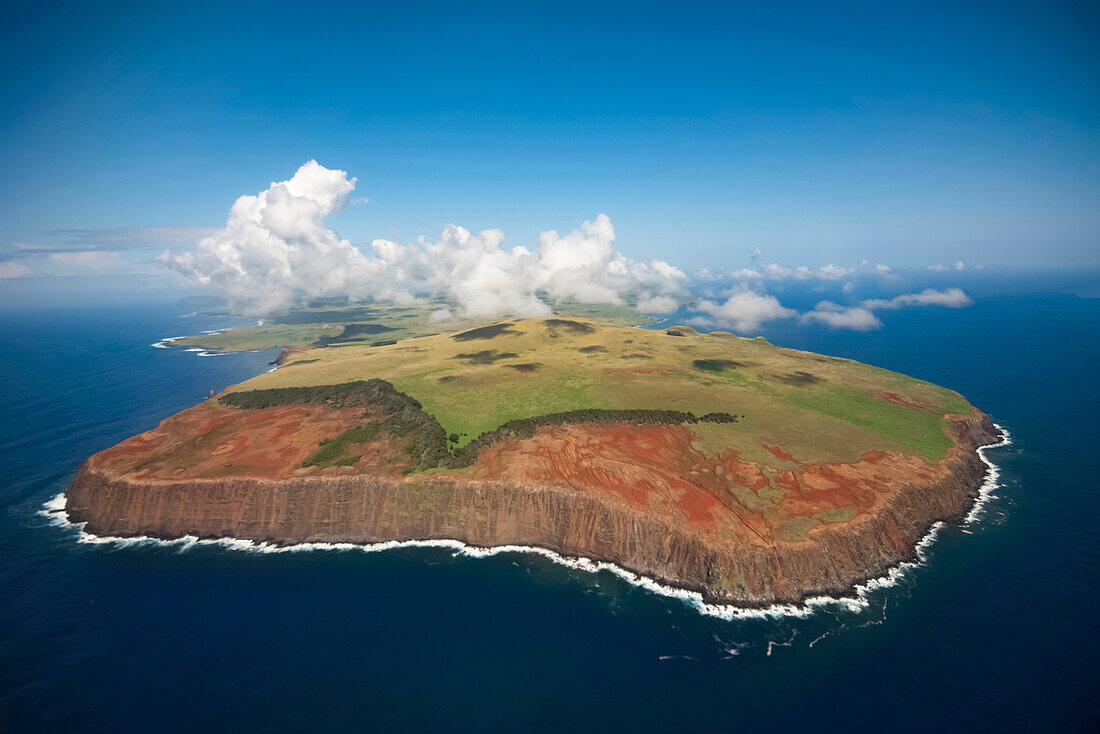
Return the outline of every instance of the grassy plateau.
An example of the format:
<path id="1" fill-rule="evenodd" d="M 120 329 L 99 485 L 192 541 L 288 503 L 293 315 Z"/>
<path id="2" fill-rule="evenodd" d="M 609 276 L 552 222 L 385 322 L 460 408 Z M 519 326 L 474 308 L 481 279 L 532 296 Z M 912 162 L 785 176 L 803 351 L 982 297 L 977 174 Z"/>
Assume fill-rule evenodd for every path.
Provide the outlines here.
<path id="1" fill-rule="evenodd" d="M 411 331 L 367 329 L 362 341 L 337 342 L 292 355 L 281 368 L 231 388 L 222 400 L 233 402 L 233 393 L 278 388 L 329 386 L 375 379 L 384 380 L 415 401 L 442 426 L 455 450 L 510 422 L 573 411 L 679 411 L 697 416 L 730 415 L 737 420 L 701 421 L 692 430 L 702 451 L 734 446 L 746 460 L 777 462 L 763 444 L 778 446 L 801 462 L 855 461 L 867 450 L 897 451 L 935 461 L 944 457 L 951 444 L 942 418 L 949 413 L 970 413 L 970 405 L 956 392 L 916 379 L 852 361 L 776 347 L 761 339 L 747 339 L 721 332 L 704 335 L 682 326 L 667 330 L 639 329 L 605 321 L 563 315 L 545 319 L 510 320 L 441 334 L 410 336 Z M 397 343 L 371 346 L 382 338 Z M 328 451 L 338 457 L 339 445 Z"/>

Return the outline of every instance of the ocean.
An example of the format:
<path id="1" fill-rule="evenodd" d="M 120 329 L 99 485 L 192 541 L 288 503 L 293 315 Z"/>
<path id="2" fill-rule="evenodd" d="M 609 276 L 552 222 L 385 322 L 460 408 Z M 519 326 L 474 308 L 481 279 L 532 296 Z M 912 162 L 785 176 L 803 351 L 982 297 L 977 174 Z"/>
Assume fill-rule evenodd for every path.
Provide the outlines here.
<path id="1" fill-rule="evenodd" d="M 1011 444 L 985 452 L 1000 472 L 991 500 L 966 528 L 946 527 L 925 547 L 924 562 L 887 587 L 868 590 L 865 605 L 826 605 L 802 615 L 776 614 L 724 619 L 702 614 L 687 601 L 654 593 L 608 571 L 584 572 L 529 553 L 468 557 L 446 547 L 261 553 L 209 545 L 80 543 L 78 531 L 42 512 L 46 502 L 65 490 L 82 460 L 227 386 L 269 369 L 274 351 L 215 356 L 150 346 L 164 338 L 247 322 L 184 312 L 173 303 L 149 299 L 92 307 L 0 309 L 0 732 L 346 731 L 628 731 L 842 729 L 852 731 L 1096 730 L 1100 633 L 1096 608 L 1100 551 L 1100 488 L 1094 471 L 1100 396 L 1097 375 L 1100 299 L 1015 288 L 1010 296 L 988 288 L 968 309 L 906 309 L 884 315 L 885 329 L 864 334 L 782 324 L 764 334 L 780 345 L 858 359 L 954 388 L 1011 432 Z"/>

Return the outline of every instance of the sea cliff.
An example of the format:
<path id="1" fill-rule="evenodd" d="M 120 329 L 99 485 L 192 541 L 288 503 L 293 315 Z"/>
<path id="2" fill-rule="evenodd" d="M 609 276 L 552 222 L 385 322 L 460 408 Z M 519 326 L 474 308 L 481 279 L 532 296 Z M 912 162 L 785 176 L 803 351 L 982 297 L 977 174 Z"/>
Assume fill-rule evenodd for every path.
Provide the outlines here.
<path id="1" fill-rule="evenodd" d="M 901 479 L 875 495 L 874 504 L 850 522 L 821 524 L 794 541 L 677 521 L 675 513 L 650 513 L 618 495 L 557 482 L 520 482 L 454 474 L 397 477 L 350 475 L 273 478 L 245 477 L 158 479 L 112 471 L 102 452 L 86 460 L 67 493 L 66 509 L 72 522 L 86 523 L 86 531 L 101 536 L 150 536 L 168 539 L 189 535 L 205 538 L 233 537 L 288 545 L 306 542 L 370 543 L 393 540 L 452 539 L 483 547 L 512 544 L 542 547 L 564 555 L 605 561 L 673 586 L 701 592 L 707 601 L 752 606 L 799 601 L 822 594 L 840 594 L 914 556 L 916 545 L 935 522 L 962 519 L 975 500 L 987 467 L 975 449 L 1000 439 L 989 417 L 977 412 L 945 421 L 954 443 L 947 456 L 916 479 Z"/>

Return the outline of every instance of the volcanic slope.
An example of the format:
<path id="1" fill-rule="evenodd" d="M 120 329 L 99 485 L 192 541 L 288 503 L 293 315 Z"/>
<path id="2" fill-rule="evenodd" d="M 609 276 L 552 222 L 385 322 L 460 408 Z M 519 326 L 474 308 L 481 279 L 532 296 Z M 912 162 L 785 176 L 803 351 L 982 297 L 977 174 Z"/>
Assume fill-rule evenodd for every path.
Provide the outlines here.
<path id="1" fill-rule="evenodd" d="M 973 500 L 985 469 L 974 448 L 997 438 L 990 420 L 951 390 L 853 361 L 774 347 L 766 341 L 676 327 L 660 332 L 577 318 L 557 317 L 502 322 L 385 345 L 326 347 L 291 354 L 277 370 L 238 385 L 87 461 L 70 490 L 67 509 L 93 532 L 115 535 L 232 536 L 285 543 L 453 538 L 479 545 L 526 544 L 609 561 L 675 585 L 700 590 L 710 600 L 759 605 L 845 589 L 913 555 L 913 546 L 934 522 L 962 516 Z"/>

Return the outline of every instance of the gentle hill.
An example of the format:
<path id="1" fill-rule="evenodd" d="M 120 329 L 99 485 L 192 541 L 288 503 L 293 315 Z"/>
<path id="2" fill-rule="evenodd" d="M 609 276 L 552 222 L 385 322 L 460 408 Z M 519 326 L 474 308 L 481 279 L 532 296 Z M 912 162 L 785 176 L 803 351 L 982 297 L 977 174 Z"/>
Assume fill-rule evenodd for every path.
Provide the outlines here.
<path id="1" fill-rule="evenodd" d="M 420 402 L 461 445 L 511 420 L 585 409 L 681 410 L 695 413 L 726 412 L 745 417 L 738 423 L 697 428 L 701 445 L 739 448 L 745 457 L 758 461 L 775 457 L 760 445 L 763 438 L 802 461 L 853 461 L 867 450 L 902 451 L 935 461 L 943 458 L 951 444 L 942 419 L 946 413 L 969 413 L 970 407 L 957 393 L 919 380 L 852 361 L 774 347 L 766 342 L 727 334 L 703 335 L 683 326 L 660 331 L 625 327 L 586 319 L 557 317 L 549 319 L 512 320 L 461 332 L 405 340 L 389 346 L 344 346 L 338 349 L 316 349 L 290 356 L 282 368 L 231 388 L 237 390 L 332 384 L 379 377 Z"/>
<path id="2" fill-rule="evenodd" d="M 214 333 L 194 335 L 174 340 L 170 346 L 184 348 L 200 348 L 215 352 L 232 352 L 265 349 L 319 346 L 369 345 L 379 341 L 399 340 L 474 326 L 482 321 L 477 319 L 452 318 L 440 322 L 435 315 L 440 309 L 455 310 L 454 304 L 437 301 L 420 301 L 408 306 L 377 304 L 320 304 L 269 315 L 254 326 L 232 328 Z M 638 325 L 652 323 L 653 319 L 626 305 L 620 306 L 566 302 L 553 304 L 555 311 L 566 315 L 593 318 L 623 325 Z"/>

